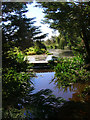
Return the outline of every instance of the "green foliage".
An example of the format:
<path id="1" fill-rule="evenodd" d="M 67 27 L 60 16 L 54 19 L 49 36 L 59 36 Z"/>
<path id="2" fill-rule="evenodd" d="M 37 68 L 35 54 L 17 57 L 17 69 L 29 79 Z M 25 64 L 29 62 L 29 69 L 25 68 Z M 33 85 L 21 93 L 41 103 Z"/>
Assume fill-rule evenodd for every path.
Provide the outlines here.
<path id="1" fill-rule="evenodd" d="M 58 63 L 59 62 L 55 68 L 55 73 L 56 71 L 55 75 L 57 79 L 54 81 L 57 82 L 61 87 L 61 85 L 63 86 L 67 86 L 73 84 L 71 83 L 80 82 L 85 82 L 89 81 L 90 77 L 90 72 L 83 68 L 84 62 L 84 60 L 79 56 L 75 57 L 69 58 L 59 58 L 59 59 Z"/>
<path id="2" fill-rule="evenodd" d="M 46 53 L 46 47 L 41 41 L 37 41 L 34 43 L 34 47 L 30 47 L 25 49 L 24 51 L 26 55 L 30 55 L 41 54 Z"/>
<path id="3" fill-rule="evenodd" d="M 40 40 L 46 37 L 46 34 L 40 35 L 40 33 L 42 33 L 39 28 L 41 27 L 34 26 L 35 21 L 35 17 L 33 18 L 27 18 L 25 14 L 26 14 L 28 10 L 27 8 L 27 4 L 26 2 L 22 3 L 17 3 L 3 2 L 2 5 L 2 13 L 3 17 L 2 22 L 2 31 L 3 47 L 7 45 L 8 47 L 8 45 L 12 47 L 11 41 L 12 42 L 13 42 L 15 46 L 19 46 L 21 50 L 25 50 L 25 49 L 30 47 L 34 45 L 34 40 Z M 28 3 L 30 4 L 33 2 Z M 38 34 L 38 38 L 37 36 Z"/>
<path id="4" fill-rule="evenodd" d="M 47 55 L 52 55 L 53 53 L 46 52 Z"/>
<path id="5" fill-rule="evenodd" d="M 62 33 L 62 32 L 57 36 L 53 36 L 49 39 L 44 42 L 45 44 L 48 49 L 55 49 L 59 48 L 60 49 L 64 49 L 64 48 L 67 44 L 68 43 L 66 37 L 66 33 Z"/>
<path id="6" fill-rule="evenodd" d="M 75 55 L 80 54 L 83 56 L 84 59 L 86 56 L 86 52 L 84 43 L 82 39 L 83 38 L 78 37 L 77 38 L 75 34 L 74 36 L 73 40 L 74 39 L 72 43 L 73 45 L 71 47 Z M 83 52 L 82 53 L 82 51 L 83 51 Z"/>
<path id="7" fill-rule="evenodd" d="M 90 51 L 89 53 L 90 49 L 90 36 L 89 31 L 90 33 L 89 27 L 89 23 L 90 19 L 89 21 L 90 7 L 90 3 L 88 2 L 81 3 L 79 2 L 63 2 L 65 3 L 61 2 L 43 2 L 38 4 L 42 6 L 40 7 L 43 7 L 45 15 L 45 19 L 43 21 L 44 23 L 48 23 L 49 24 L 51 28 L 53 28 L 57 30 L 61 33 L 62 32 L 63 34 L 67 33 L 67 35 L 69 39 L 68 39 L 72 46 L 76 41 L 77 44 L 78 40 L 79 39 L 75 39 L 79 37 L 80 38 L 84 41 L 84 45 L 86 50 L 86 54 L 88 55 L 89 63 L 90 61 Z"/>
<path id="8" fill-rule="evenodd" d="M 17 100 L 17 96 L 18 97 L 24 96 L 27 90 L 28 81 L 30 77 L 30 74 L 24 72 L 18 73 L 12 68 L 7 69 L 9 68 L 5 69 L 7 70 L 3 70 L 3 73 L 5 74 L 2 75 L 3 79 L 3 100 L 6 100 L 7 99 L 10 103 L 8 103 L 8 105 L 11 104 L 11 100 L 10 102 L 9 100 L 11 99 L 16 99 L 14 97 L 15 95 Z M 12 102 L 14 102 L 13 100 Z"/>
<path id="9" fill-rule="evenodd" d="M 52 70 L 53 69 L 54 69 L 57 64 L 53 58 L 52 60 L 50 60 L 49 59 L 48 64 Z"/>
<path id="10" fill-rule="evenodd" d="M 35 55 L 36 54 L 35 49 L 36 48 L 30 47 L 28 49 L 27 47 L 24 51 L 26 55 Z"/>
<path id="11" fill-rule="evenodd" d="M 62 38 L 60 40 L 59 47 L 60 49 L 64 49 L 65 40 Z"/>
<path id="12" fill-rule="evenodd" d="M 46 50 L 46 46 L 41 42 L 40 41 L 36 41 L 34 47 L 31 47 L 24 50 L 24 51 L 26 55 L 30 55 L 43 54 L 51 55 L 51 53 L 50 53 Z"/>
<path id="13" fill-rule="evenodd" d="M 86 88 L 85 86 L 84 92 L 85 92 L 89 94 L 90 94 L 90 86 L 89 84 Z"/>
<path id="14" fill-rule="evenodd" d="M 21 50 L 20 52 L 20 49 L 16 47 L 12 48 L 11 47 L 9 52 L 8 50 L 8 57 L 12 59 L 13 60 L 14 59 L 19 63 L 20 63 L 24 62 L 24 58 L 25 56 L 22 52 Z"/>
<path id="15" fill-rule="evenodd" d="M 24 99 L 28 93 L 30 93 L 31 88 L 32 88 L 31 86 L 32 82 L 30 82 L 30 73 L 22 72 L 20 73 L 15 70 L 12 68 L 8 68 L 5 70 L 4 68 L 2 75 L 3 73 L 2 78 L 3 78 L 2 81 L 3 86 L 2 91 L 3 95 L 2 93 L 3 105 L 2 104 L 3 109 L 3 119 L 7 118 L 11 119 L 12 118 L 17 118 L 21 116 L 22 115 L 23 117 L 22 112 L 22 111 L 18 109 L 18 104 L 20 104 L 21 103 L 22 105 L 22 99 Z"/>
<path id="16" fill-rule="evenodd" d="M 46 50 L 44 49 L 40 49 L 36 48 L 36 50 L 35 48 L 36 54 L 42 54 L 46 52 Z"/>
<path id="17" fill-rule="evenodd" d="M 57 39 L 56 41 L 57 37 L 55 36 L 51 36 L 51 38 L 45 41 L 44 42 L 47 48 L 50 49 L 57 49 L 58 48 Z"/>
<path id="18" fill-rule="evenodd" d="M 2 77 L 2 81 L 3 87 L 2 86 L 3 96 L 2 94 L 3 100 L 3 119 L 6 118 L 7 120 L 8 116 L 10 120 L 11 118 L 10 116 L 19 114 L 20 111 L 18 109 L 18 104 L 19 102 L 20 104 L 22 97 L 23 99 L 30 90 L 28 89 L 32 89 L 31 88 L 30 73 L 28 73 L 26 72 L 28 67 L 31 65 L 27 64 L 27 60 L 25 60 L 25 56 L 22 51 L 18 48 L 16 47 L 12 47 L 14 48 L 9 48 L 9 51 L 5 52 L 3 56 L 4 56 L 3 61 Z M 14 112 L 17 111 L 17 114 L 15 113 Z M 13 110 L 13 114 L 12 113 Z"/>
<path id="19" fill-rule="evenodd" d="M 87 99 L 89 96 L 90 95 L 90 85 L 87 85 L 82 92 L 81 96 L 82 96 L 86 101 L 89 101 L 89 99 Z M 85 98 L 86 98 L 86 99 Z"/>
<path id="20" fill-rule="evenodd" d="M 22 114 L 25 112 L 25 111 L 26 110 L 21 108 L 23 107 L 27 109 L 28 107 L 34 110 L 31 110 L 33 114 L 39 118 L 45 118 L 47 114 L 51 116 L 56 110 L 57 108 L 57 104 L 60 106 L 63 101 L 61 98 L 57 98 L 52 95 L 51 96 L 51 91 L 47 90 L 46 91 L 42 90 L 42 91 L 36 94 L 29 94 L 32 92 L 33 88 L 34 87 L 31 87 L 32 82 L 30 80 L 30 73 L 27 72 L 28 65 L 26 59 L 25 61 L 25 56 L 21 50 L 20 49 L 25 50 L 23 49 L 28 48 L 34 43 L 32 43 L 36 38 L 36 40 L 44 38 L 47 35 L 38 36 L 40 37 L 35 37 L 38 33 L 42 33 L 38 30 L 38 27 L 33 26 L 34 21 L 31 21 L 35 18 L 27 19 L 24 13 L 28 12 L 27 11 L 27 8 L 26 3 L 12 3 L 8 2 L 10 3 L 3 3 L 2 6 L 2 11 L 3 17 L 2 21 L 3 35 L 3 73 L 2 78 L 3 88 L 2 86 L 3 94 L 3 119 L 2 117 L 3 120 L 7 119 L 11 120 L 16 119 L 24 119 L 24 118 L 28 119 L 29 118 Z M 35 52 L 39 54 L 47 52 L 46 51 L 45 45 L 39 42 L 38 42 L 35 49 Z M 29 50 L 33 52 L 34 51 L 33 48 Z M 21 107 L 18 106 L 18 104 L 21 104 Z M 14 46 L 18 46 L 21 48 L 15 47 Z M 49 112 L 46 110 L 49 109 Z M 7 22 L 7 24 L 4 23 Z"/>
<path id="21" fill-rule="evenodd" d="M 20 110 L 14 108 L 10 108 L 7 110 L 3 110 L 7 112 L 3 113 L 2 120 L 9 120 L 16 119 L 21 120 L 25 118 L 24 111 L 25 113 L 24 109 L 20 109 Z M 5 116 L 5 117 L 4 118 L 4 116 Z"/>
<path id="22" fill-rule="evenodd" d="M 35 48 L 37 47 L 33 48 L 35 47 L 29 47 L 31 48 L 27 49 L 24 51 L 26 55 L 33 55 L 46 53 L 46 50 L 43 48 L 39 49 L 41 48 Z"/>
<path id="23" fill-rule="evenodd" d="M 57 37 L 56 39 L 58 44 L 58 48 L 60 49 L 64 49 L 65 45 L 66 47 L 67 45 L 66 33 L 64 32 L 60 32 L 60 33 Z"/>
<path id="24" fill-rule="evenodd" d="M 19 48 L 15 47 L 11 48 L 10 47 L 9 51 L 6 52 L 7 57 L 6 55 L 3 59 L 3 67 L 4 68 L 5 68 L 9 67 L 7 68 L 12 67 L 17 71 L 20 72 L 22 71 L 26 71 L 26 69 L 31 65 L 27 64 L 27 60 L 25 59 L 25 55 L 23 53 Z M 4 64 L 5 63 L 6 61 L 6 64 Z"/>
<path id="25" fill-rule="evenodd" d="M 35 47 L 39 49 L 44 48 L 42 49 L 46 49 L 46 47 L 42 42 L 37 40 L 35 43 Z"/>

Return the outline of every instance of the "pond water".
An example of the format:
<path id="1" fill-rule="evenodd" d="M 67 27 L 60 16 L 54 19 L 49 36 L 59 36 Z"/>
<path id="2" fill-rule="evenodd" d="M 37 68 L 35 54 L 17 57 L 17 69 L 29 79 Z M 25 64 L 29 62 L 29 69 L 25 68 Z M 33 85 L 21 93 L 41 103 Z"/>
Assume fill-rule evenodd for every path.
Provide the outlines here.
<path id="1" fill-rule="evenodd" d="M 52 56 L 59 57 L 70 57 L 74 56 L 72 52 L 72 50 L 68 50 L 54 49 L 50 49 L 48 50 L 50 54 L 51 53 L 53 54 L 51 55 L 45 55 L 47 54 L 39 55 L 31 55 L 27 56 L 27 59 L 29 63 L 48 63 L 49 60 L 52 60 Z"/>
<path id="2" fill-rule="evenodd" d="M 52 56 L 61 57 L 71 57 L 75 55 L 73 53 L 72 50 L 67 50 L 55 49 L 49 49 L 48 51 L 54 55 Z"/>
<path id="3" fill-rule="evenodd" d="M 32 70 L 35 74 L 35 76 L 30 78 L 30 79 L 33 83 L 34 90 L 33 90 L 32 94 L 37 93 L 41 90 L 49 89 L 53 92 L 51 93 L 57 97 L 65 98 L 66 102 L 65 104 L 60 104 L 63 106 L 61 107 L 60 105 L 60 110 L 59 108 L 57 113 L 53 112 L 52 110 L 51 115 L 53 115 L 53 113 L 55 113 L 55 116 L 53 116 L 57 120 L 64 119 L 62 120 L 70 119 L 68 120 L 73 120 L 74 117 L 74 120 L 78 118 L 78 120 L 86 118 L 84 119 L 88 120 L 88 118 L 90 118 L 89 114 L 90 104 L 90 98 L 89 94 L 85 99 L 81 94 L 85 87 L 89 85 L 88 84 L 78 83 L 72 84 L 71 86 L 63 88 L 59 86 L 57 86 L 59 85 L 52 80 L 56 79 L 55 77 L 55 72 L 49 68 L 48 68 L 46 63 L 53 58 L 52 57 L 52 56 L 61 57 L 72 57 L 73 55 L 72 51 L 68 50 L 62 50 L 58 49 L 54 50 L 50 50 L 48 51 L 54 55 L 37 55 L 31 56 L 32 58 L 32 62 L 36 62 L 35 67 L 32 68 Z M 37 105 L 37 109 L 39 104 L 39 108 L 38 112 L 40 112 L 39 116 L 41 115 L 42 117 L 42 113 L 41 110 L 45 107 L 42 103 L 42 100 L 40 96 L 39 96 L 37 100 L 36 100 L 34 104 L 35 104 L 35 109 Z M 48 115 L 50 114 L 48 110 L 51 110 L 52 108 L 50 109 L 46 108 L 46 116 L 48 113 Z M 56 106 L 55 110 L 57 108 Z M 35 113 L 36 115 L 36 110 Z M 52 119 L 54 118 L 49 118 Z M 46 64 L 46 68 L 45 66 Z M 83 106 L 83 110 L 82 108 Z M 30 59 L 30 56 L 29 57 Z M 86 104 L 83 104 L 84 103 Z"/>
<path id="4" fill-rule="evenodd" d="M 54 82 L 50 82 L 52 81 L 53 78 L 54 80 L 55 72 L 51 72 L 47 70 L 45 71 L 46 70 L 40 71 L 41 70 L 37 71 L 36 72 L 36 76 L 32 78 L 31 79 L 34 84 L 35 91 L 34 89 L 33 93 L 35 93 L 43 89 L 48 89 L 52 90 L 52 94 L 53 94 L 57 97 L 61 97 L 65 99 L 67 101 L 83 101 L 83 99 L 80 95 L 83 90 L 87 85 L 88 84 L 83 84 L 77 83 L 70 86 L 71 87 L 64 88 L 57 86 Z"/>

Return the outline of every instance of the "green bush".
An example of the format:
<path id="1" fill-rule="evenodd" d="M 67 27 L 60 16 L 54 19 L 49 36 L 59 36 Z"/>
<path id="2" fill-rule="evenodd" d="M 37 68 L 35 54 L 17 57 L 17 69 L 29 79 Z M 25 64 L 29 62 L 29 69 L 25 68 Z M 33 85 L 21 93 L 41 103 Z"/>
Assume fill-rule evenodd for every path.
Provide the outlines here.
<path id="1" fill-rule="evenodd" d="M 25 58 L 25 54 L 23 54 L 22 50 L 21 52 L 19 48 L 15 47 L 14 48 L 10 48 L 8 52 L 7 50 L 6 56 L 4 56 L 2 62 L 3 60 L 3 68 L 8 68 L 13 67 L 17 72 L 26 71 L 26 70 L 29 65 L 28 63 L 27 65 L 27 60 Z"/>
<path id="2" fill-rule="evenodd" d="M 28 55 L 35 55 L 37 53 L 33 51 L 29 51 L 25 53 Z"/>
<path id="3" fill-rule="evenodd" d="M 30 80 L 30 73 L 24 72 L 20 72 L 20 73 L 15 70 L 12 68 L 8 68 L 3 70 L 2 79 L 3 77 L 2 82 L 3 85 L 2 90 L 2 95 L 3 105 L 2 103 L 3 111 L 3 119 L 6 118 L 4 119 L 10 118 L 8 119 L 15 118 L 16 118 L 20 116 L 21 114 L 23 117 L 22 113 L 22 112 L 24 112 L 19 109 L 18 108 L 18 104 L 22 104 L 22 99 L 24 100 L 27 95 L 29 94 L 31 89 L 33 90 L 33 88 L 31 86 L 32 82 Z"/>
<path id="4" fill-rule="evenodd" d="M 35 42 L 35 47 L 39 49 L 45 49 L 46 51 L 46 47 L 44 43 L 38 40 Z"/>
<path id="5" fill-rule="evenodd" d="M 46 51 L 43 47 L 41 50 L 44 54 Z"/>
<path id="6" fill-rule="evenodd" d="M 42 48 L 41 49 L 36 47 L 35 48 L 31 47 L 28 49 L 27 49 L 24 51 L 26 55 L 31 55 L 42 54 L 46 52 L 46 49 Z"/>
<path id="7" fill-rule="evenodd" d="M 52 55 L 54 53 L 47 53 L 47 55 Z"/>
<path id="8" fill-rule="evenodd" d="M 24 51 L 26 55 L 35 55 L 36 53 L 35 48 L 31 47 L 24 50 Z"/>
<path id="9" fill-rule="evenodd" d="M 3 80 L 2 82 L 3 84 L 3 104 L 4 102 L 3 106 L 4 105 L 8 104 L 7 105 L 11 104 L 11 102 L 17 104 L 17 103 L 19 99 L 20 97 L 20 99 L 24 97 L 23 96 L 27 93 L 28 87 L 30 87 L 30 83 L 28 82 L 30 78 L 30 73 L 23 72 L 19 73 L 15 70 L 12 68 L 6 68 L 8 69 L 4 69 L 3 72 L 2 76 Z M 7 99 L 7 104 L 5 100 Z"/>
<path id="10" fill-rule="evenodd" d="M 71 85 L 72 83 L 79 82 L 84 82 L 89 81 L 90 77 L 90 72 L 83 68 L 84 62 L 84 61 L 81 57 L 77 56 L 78 57 L 66 58 L 59 58 L 59 61 L 57 62 L 59 62 L 55 68 L 55 73 L 56 71 L 55 75 L 57 79 L 55 82 L 56 82 L 60 85 L 65 86 Z"/>
<path id="11" fill-rule="evenodd" d="M 16 47 L 12 48 L 8 51 L 8 57 L 9 57 L 13 60 L 14 59 L 19 63 L 23 62 L 24 60 L 25 62 L 24 57 L 25 57 L 24 52 L 23 54 L 21 50 L 20 52 L 20 49 Z"/>
<path id="12" fill-rule="evenodd" d="M 45 53 L 45 50 L 43 49 L 36 49 L 35 52 L 36 50 L 36 54 L 41 54 Z"/>
<path id="13" fill-rule="evenodd" d="M 2 107 L 3 111 L 3 120 L 4 118 L 7 119 L 11 119 L 13 115 L 17 116 L 18 114 L 20 115 L 18 108 L 18 104 L 21 103 L 22 105 L 22 99 L 24 99 L 29 92 L 30 94 L 30 89 L 32 88 L 31 86 L 30 75 L 32 74 L 28 73 L 27 74 L 27 69 L 29 66 L 29 64 L 27 64 L 27 60 L 25 59 L 25 55 L 23 53 L 19 48 L 15 47 L 11 48 L 9 48 L 9 52 L 8 50 L 4 55 L 3 61 L 4 65 L 3 63 L 2 76 L 2 85 L 3 83 L 2 90 L 2 95 L 3 103 Z M 12 112 L 14 109 L 16 112 L 15 114 L 14 111 L 12 115 Z"/>

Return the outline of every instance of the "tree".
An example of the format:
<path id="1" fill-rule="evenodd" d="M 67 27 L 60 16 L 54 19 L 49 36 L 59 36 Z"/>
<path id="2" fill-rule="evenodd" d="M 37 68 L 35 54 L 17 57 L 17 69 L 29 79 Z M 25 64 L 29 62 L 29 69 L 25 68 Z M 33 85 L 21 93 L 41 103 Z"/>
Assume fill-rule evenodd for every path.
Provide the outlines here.
<path id="1" fill-rule="evenodd" d="M 2 6 L 2 11 L 3 17 L 2 21 L 3 39 L 3 43 L 5 43 L 5 44 L 2 45 L 5 45 L 7 43 L 8 44 L 11 46 L 12 46 L 12 42 L 15 46 L 20 46 L 20 47 L 23 51 L 26 48 L 28 48 L 32 46 L 33 45 L 33 41 L 38 39 L 42 39 L 47 36 L 45 35 L 47 34 L 41 35 L 37 35 L 40 34 L 41 34 L 40 27 L 37 27 L 33 25 L 35 22 L 35 18 L 27 18 L 25 15 L 25 14 L 28 10 L 27 9 L 27 3 L 17 3 L 19 4 L 12 2 L 14 3 L 3 3 Z"/>
<path id="2" fill-rule="evenodd" d="M 89 58 L 90 58 L 90 41 L 89 37 L 90 39 L 89 30 L 89 23 L 90 19 L 89 15 L 90 11 L 90 3 L 88 2 L 85 3 L 81 2 L 64 2 L 66 3 L 58 2 L 42 2 L 44 3 L 40 3 L 44 10 L 45 15 L 46 13 L 44 23 L 49 23 L 51 28 L 52 28 L 56 29 L 60 31 L 64 31 L 68 33 L 68 35 L 72 37 L 75 32 L 79 38 L 79 36 L 80 36 L 84 42 L 86 51 Z"/>
<path id="3" fill-rule="evenodd" d="M 35 43 L 35 47 L 40 50 L 41 49 L 46 49 L 46 47 L 42 42 L 37 40 Z"/>

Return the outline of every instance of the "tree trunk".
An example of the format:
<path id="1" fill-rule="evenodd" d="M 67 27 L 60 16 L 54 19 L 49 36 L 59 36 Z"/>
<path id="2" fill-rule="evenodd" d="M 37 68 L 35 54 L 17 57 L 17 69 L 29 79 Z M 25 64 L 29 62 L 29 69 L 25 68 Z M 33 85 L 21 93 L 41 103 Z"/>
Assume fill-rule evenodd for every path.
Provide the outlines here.
<path id="1" fill-rule="evenodd" d="M 85 21 L 86 15 L 87 14 L 83 13 L 83 8 L 81 3 L 81 7 L 80 20 L 80 24 L 82 29 L 83 39 L 85 46 L 88 57 L 90 63 L 90 52 L 89 39 L 90 39 L 88 35 L 87 28 L 86 24 L 85 26 Z M 84 12 L 85 12 L 85 11 L 84 10 Z M 89 24 L 88 23 L 88 25 L 89 25 Z"/>
<path id="2" fill-rule="evenodd" d="M 84 43 L 85 45 L 86 51 L 88 55 L 89 60 L 90 58 L 90 52 L 89 39 L 87 35 L 86 36 L 86 32 L 85 28 L 82 28 L 83 38 Z"/>

